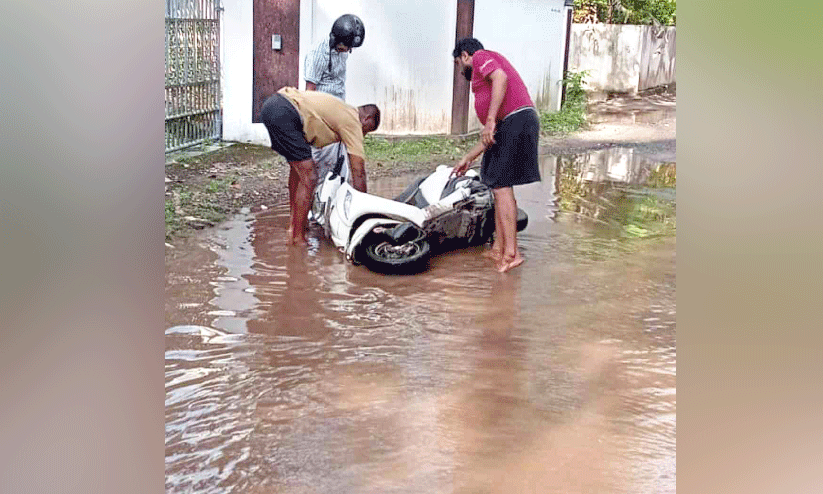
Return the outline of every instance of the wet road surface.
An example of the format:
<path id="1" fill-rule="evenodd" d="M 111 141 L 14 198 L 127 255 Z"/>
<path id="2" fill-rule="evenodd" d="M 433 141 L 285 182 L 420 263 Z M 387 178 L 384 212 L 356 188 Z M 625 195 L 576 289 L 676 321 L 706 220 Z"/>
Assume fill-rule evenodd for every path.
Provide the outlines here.
<path id="1" fill-rule="evenodd" d="M 229 493 L 365 493 L 676 492 L 676 241 L 674 226 L 673 168 L 632 155 L 631 149 L 611 149 L 577 156 L 541 157 L 542 182 L 514 188 L 519 206 L 529 214 L 530 224 L 518 237 L 526 263 L 508 273 L 500 275 L 478 247 L 434 256 L 429 271 L 412 277 L 384 276 L 350 264 L 316 229 L 308 249 L 289 247 L 285 242 L 288 213 L 286 204 L 256 215 L 241 214 L 217 228 L 190 240 L 167 268 L 166 305 L 166 492 Z M 369 191 L 387 198 L 401 192 L 414 176 L 372 181 Z"/>

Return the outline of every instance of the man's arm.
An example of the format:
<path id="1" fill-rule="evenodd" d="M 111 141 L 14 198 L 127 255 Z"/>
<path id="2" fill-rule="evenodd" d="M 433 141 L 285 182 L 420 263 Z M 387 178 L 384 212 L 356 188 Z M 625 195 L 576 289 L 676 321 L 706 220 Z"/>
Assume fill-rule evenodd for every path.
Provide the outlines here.
<path id="1" fill-rule="evenodd" d="M 496 127 L 496 118 L 506 93 L 508 77 L 504 71 L 498 68 L 491 73 L 488 77 L 491 81 L 492 86 L 491 97 L 488 114 L 482 133 L 482 142 L 487 147 L 491 146 L 494 142 L 494 134 Z"/>
<path id="2" fill-rule="evenodd" d="M 504 99 L 507 86 L 508 77 L 502 69 L 495 69 L 488 77 L 492 83 L 492 94 L 487 119 L 481 134 L 481 141 L 470 149 L 468 153 L 463 157 L 453 171 L 453 174 L 460 176 L 464 174 L 474 160 L 494 143 L 494 134 L 496 127 L 496 117 Z"/>
<path id="3" fill-rule="evenodd" d="M 473 161 L 477 159 L 478 156 L 483 153 L 486 148 L 485 144 L 481 141 L 471 148 L 467 153 L 460 161 L 457 166 L 453 169 L 452 174 L 459 176 L 464 175 Z"/>
<path id="4" fill-rule="evenodd" d="M 367 190 L 366 179 L 365 162 L 364 158 L 355 155 L 349 154 L 350 169 L 351 173 L 352 185 L 355 189 L 366 194 Z"/>

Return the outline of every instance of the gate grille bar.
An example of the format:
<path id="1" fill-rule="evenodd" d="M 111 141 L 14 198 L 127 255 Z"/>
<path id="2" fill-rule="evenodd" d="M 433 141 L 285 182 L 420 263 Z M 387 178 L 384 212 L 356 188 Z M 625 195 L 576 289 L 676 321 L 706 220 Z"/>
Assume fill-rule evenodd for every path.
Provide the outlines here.
<path id="1" fill-rule="evenodd" d="M 173 151 L 203 142 L 221 138 L 221 104 L 219 38 L 220 34 L 219 5 L 220 0 L 166 0 L 165 35 L 165 152 Z"/>

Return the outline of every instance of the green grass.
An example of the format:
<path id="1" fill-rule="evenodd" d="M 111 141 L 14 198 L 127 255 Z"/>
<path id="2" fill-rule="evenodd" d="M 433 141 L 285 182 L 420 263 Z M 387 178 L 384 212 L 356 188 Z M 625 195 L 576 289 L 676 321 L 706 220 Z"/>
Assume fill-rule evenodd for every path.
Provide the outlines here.
<path id="1" fill-rule="evenodd" d="M 229 211 L 216 200 L 216 196 L 221 193 L 231 182 L 231 179 L 213 180 L 199 192 L 181 188 L 172 188 L 173 196 L 165 200 L 165 221 L 166 241 L 183 234 L 189 230 L 189 225 L 185 217 L 189 216 L 207 221 L 214 224 L 221 222 L 225 219 Z"/>
<path id="2" fill-rule="evenodd" d="M 566 87 L 566 98 L 559 112 L 539 111 L 541 133 L 545 135 L 563 135 L 571 133 L 583 128 L 586 124 L 587 105 L 588 101 L 583 85 L 586 72 L 569 72 L 563 82 Z"/>
<path id="3" fill-rule="evenodd" d="M 165 204 L 165 222 L 166 240 L 169 240 L 172 235 L 176 232 L 179 227 L 178 223 L 178 219 L 175 211 L 173 199 L 166 199 Z"/>
<path id="4" fill-rule="evenodd" d="M 585 105 L 575 106 L 566 105 L 558 112 L 550 113 L 542 110 L 539 112 L 540 120 L 541 133 L 545 135 L 565 135 L 576 131 L 584 127 L 586 123 L 586 114 Z"/>
<path id="5" fill-rule="evenodd" d="M 412 162 L 427 161 L 435 157 L 459 160 L 475 142 L 474 140 L 463 141 L 449 137 L 443 136 L 436 137 L 430 136 L 406 139 L 389 139 L 371 136 L 365 136 L 364 146 L 366 154 L 370 160 L 399 161 Z"/>
<path id="6" fill-rule="evenodd" d="M 232 183 L 236 181 L 237 178 L 235 174 L 230 174 L 220 179 L 212 179 L 206 187 L 206 192 L 211 194 L 215 194 L 228 189 Z"/>

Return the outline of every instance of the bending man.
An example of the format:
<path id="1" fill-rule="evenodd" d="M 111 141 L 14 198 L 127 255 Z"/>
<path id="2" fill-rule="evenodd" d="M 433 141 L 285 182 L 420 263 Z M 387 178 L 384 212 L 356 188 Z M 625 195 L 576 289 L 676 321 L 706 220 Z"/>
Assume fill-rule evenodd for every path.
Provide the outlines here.
<path id="1" fill-rule="evenodd" d="M 262 119 L 269 133 L 272 149 L 282 155 L 290 164 L 289 185 L 290 220 L 289 233 L 291 244 L 306 245 L 306 227 L 314 189 L 317 181 L 317 166 L 312 156 L 312 147 L 322 147 L 334 142 L 345 143 L 350 161 L 352 186 L 362 192 L 367 192 L 363 136 L 377 129 L 380 122 L 380 112 L 376 105 L 365 105 L 355 108 L 330 95 L 314 91 L 301 91 L 291 87 L 284 87 L 264 102 L 261 111 Z"/>

